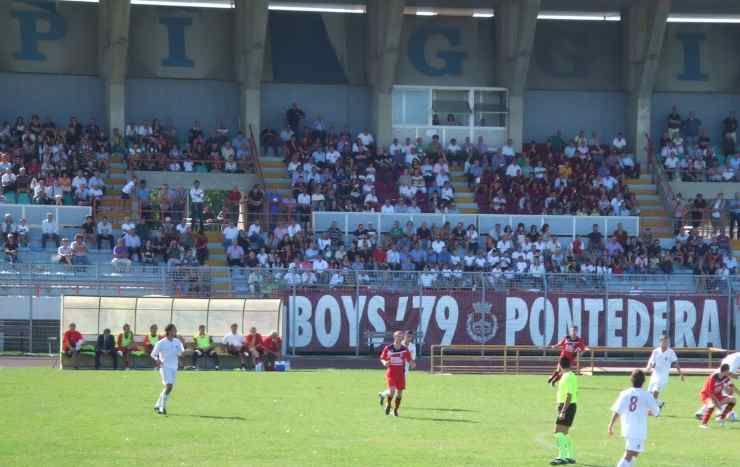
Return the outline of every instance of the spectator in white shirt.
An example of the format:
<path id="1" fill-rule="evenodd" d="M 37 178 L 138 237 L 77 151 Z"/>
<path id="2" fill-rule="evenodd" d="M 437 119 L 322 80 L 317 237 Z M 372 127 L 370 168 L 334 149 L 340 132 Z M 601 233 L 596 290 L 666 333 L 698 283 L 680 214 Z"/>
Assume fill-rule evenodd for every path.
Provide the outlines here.
<path id="1" fill-rule="evenodd" d="M 366 128 L 361 132 L 357 136 L 364 146 L 369 146 L 373 145 L 374 141 L 374 138 L 367 128 Z"/>
<path id="2" fill-rule="evenodd" d="M 42 248 L 46 250 L 46 245 L 47 241 L 51 239 L 55 242 L 57 249 L 60 245 L 59 228 L 58 223 L 54 219 L 53 214 L 49 212 L 46 219 L 42 221 L 41 227 L 42 235 Z"/>
<path id="3" fill-rule="evenodd" d="M 386 199 L 384 203 L 381 208 L 381 213 L 384 213 L 391 214 L 395 213 L 395 209 L 393 205 L 391 203 L 390 199 Z"/>
<path id="4" fill-rule="evenodd" d="M 618 150 L 623 150 L 626 148 L 627 144 L 626 140 L 622 132 L 619 132 L 615 138 L 613 139 L 612 144 L 613 147 Z"/>
<path id="5" fill-rule="evenodd" d="M 202 224 L 203 218 L 204 195 L 204 190 L 200 186 L 199 180 L 195 180 L 190 190 L 191 213 L 192 223 L 194 225 L 197 218 Z"/>
<path id="6" fill-rule="evenodd" d="M 15 232 L 17 237 L 19 245 L 24 248 L 28 246 L 28 239 L 29 227 L 26 218 L 21 218 L 18 224 L 15 229 Z"/>
<path id="7" fill-rule="evenodd" d="M 102 249 L 102 243 L 104 240 L 108 240 L 111 251 L 114 247 L 113 227 L 106 216 L 102 216 L 101 220 L 97 224 L 97 249 L 100 250 Z"/>
<path id="8" fill-rule="evenodd" d="M 132 261 L 135 255 L 140 262 L 141 254 L 141 239 L 136 233 L 135 229 L 131 229 L 123 235 L 124 245 L 128 252 L 128 258 Z"/>
<path id="9" fill-rule="evenodd" d="M 513 145 L 513 141 L 512 139 L 508 139 L 506 144 L 502 146 L 501 151 L 502 154 L 507 157 L 514 157 L 515 153 L 515 151 Z"/>
<path id="10" fill-rule="evenodd" d="M 136 178 L 132 176 L 122 188 L 121 190 L 122 194 L 122 199 L 127 200 L 131 198 L 133 192 L 136 185 Z"/>
<path id="11" fill-rule="evenodd" d="M 239 234 L 239 229 L 232 220 L 224 229 L 222 233 L 223 235 L 223 246 L 226 250 L 231 244 L 236 242 L 238 238 Z"/>

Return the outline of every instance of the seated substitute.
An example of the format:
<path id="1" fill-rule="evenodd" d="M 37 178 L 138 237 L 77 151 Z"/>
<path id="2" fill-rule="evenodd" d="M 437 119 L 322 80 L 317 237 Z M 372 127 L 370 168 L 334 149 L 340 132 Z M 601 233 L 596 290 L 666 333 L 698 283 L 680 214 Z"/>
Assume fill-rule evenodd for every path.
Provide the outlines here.
<path id="1" fill-rule="evenodd" d="M 79 357 L 80 349 L 84 339 L 81 333 L 76 330 L 76 323 L 70 323 L 67 331 L 64 332 L 62 343 L 62 352 L 72 359 L 73 366 L 75 369 L 79 369 Z"/>
<path id="2" fill-rule="evenodd" d="M 220 370 L 219 360 L 212 337 L 206 334 L 206 330 L 205 325 L 201 324 L 198 328 L 198 333 L 195 335 L 193 340 L 194 344 L 194 349 L 192 357 L 192 369 L 197 369 L 197 359 L 202 356 L 213 358 L 215 369 Z"/>
<path id="3" fill-rule="evenodd" d="M 252 326 L 250 329 L 249 334 L 245 337 L 246 343 L 247 352 L 251 360 L 255 368 L 260 359 L 262 358 L 264 350 L 263 341 L 262 337 L 257 331 L 256 327 Z"/>
<path id="4" fill-rule="evenodd" d="M 266 371 L 274 371 L 275 362 L 281 359 L 282 355 L 282 340 L 279 336 L 277 331 L 272 331 L 268 337 L 263 340 L 263 348 L 264 350 L 263 359 Z"/>
<path id="5" fill-rule="evenodd" d="M 246 341 L 245 337 L 238 332 L 238 325 L 235 323 L 230 326 L 230 332 L 224 336 L 223 343 L 224 348 L 227 353 L 233 356 L 238 356 L 240 361 L 240 367 L 242 370 L 246 370 L 245 359 L 247 354 Z"/>
<path id="6" fill-rule="evenodd" d="M 107 355 L 111 356 L 113 369 L 117 371 L 118 364 L 117 357 L 118 357 L 115 339 L 110 330 L 106 328 L 101 335 L 98 336 L 96 345 L 95 356 L 95 370 L 100 369 L 101 359 L 102 355 Z"/>
<path id="7" fill-rule="evenodd" d="M 122 359 L 123 366 L 126 370 L 130 369 L 130 353 L 138 348 L 134 340 L 134 335 L 129 324 L 123 324 L 123 330 L 117 337 L 117 353 Z"/>
<path id="8" fill-rule="evenodd" d="M 144 341 L 144 349 L 146 353 L 151 354 L 152 351 L 157 342 L 160 340 L 160 336 L 158 334 L 158 327 L 156 324 L 152 324 L 150 327 L 149 333 L 145 336 Z"/>

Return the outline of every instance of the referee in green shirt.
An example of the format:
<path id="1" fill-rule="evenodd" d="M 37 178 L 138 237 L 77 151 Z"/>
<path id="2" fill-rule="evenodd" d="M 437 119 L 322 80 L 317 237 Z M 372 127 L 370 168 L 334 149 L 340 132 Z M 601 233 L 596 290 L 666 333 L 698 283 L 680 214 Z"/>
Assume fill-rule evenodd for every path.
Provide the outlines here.
<path id="1" fill-rule="evenodd" d="M 575 451 L 572 441 L 568 435 L 569 430 L 573 423 L 576 414 L 576 410 L 578 387 L 576 374 L 569 370 L 571 363 L 569 359 L 562 357 L 560 360 L 560 365 L 564 373 L 560 379 L 557 392 L 558 414 L 555 423 L 555 437 L 559 452 L 557 457 L 550 462 L 550 465 L 556 465 L 575 464 Z"/>

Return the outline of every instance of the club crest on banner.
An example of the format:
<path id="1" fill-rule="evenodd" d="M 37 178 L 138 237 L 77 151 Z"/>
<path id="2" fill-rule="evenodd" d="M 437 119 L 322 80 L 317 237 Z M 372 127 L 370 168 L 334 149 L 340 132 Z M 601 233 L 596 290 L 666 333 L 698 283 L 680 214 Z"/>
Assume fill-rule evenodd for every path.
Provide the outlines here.
<path id="1" fill-rule="evenodd" d="M 466 321 L 466 330 L 469 337 L 476 343 L 485 344 L 494 338 L 498 329 L 497 317 L 492 313 L 492 304 L 484 302 L 478 302 L 473 304 L 474 311 L 469 314 Z"/>

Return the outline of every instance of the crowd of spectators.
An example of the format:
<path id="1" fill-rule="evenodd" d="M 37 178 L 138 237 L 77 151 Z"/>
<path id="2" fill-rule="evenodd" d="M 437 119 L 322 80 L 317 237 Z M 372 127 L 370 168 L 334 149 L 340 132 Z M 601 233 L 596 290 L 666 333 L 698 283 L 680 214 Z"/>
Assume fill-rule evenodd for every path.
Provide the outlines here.
<path id="1" fill-rule="evenodd" d="M 223 124 L 208 134 L 196 120 L 188 131 L 184 141 L 179 143 L 176 128 L 162 125 L 157 118 L 136 124 L 127 124 L 122 135 L 115 131 L 113 136 L 114 146 L 122 148 L 129 170 L 148 170 L 178 172 L 221 172 L 230 173 L 253 172 L 255 167 L 250 141 L 241 130 L 233 135 L 230 129 Z"/>
<path id="2" fill-rule="evenodd" d="M 620 223 L 612 233 L 601 232 L 597 224 L 588 235 L 565 239 L 554 236 L 548 227 L 518 225 L 514 228 L 498 224 L 489 232 L 479 232 L 474 225 L 457 224 L 431 225 L 409 221 L 404 225 L 396 222 L 388 233 L 380 234 L 372 224 L 360 225 L 347 238 L 335 222 L 325 232 L 315 233 L 303 230 L 299 223 L 282 223 L 273 230 L 265 232 L 257 222 L 242 230 L 232 223 L 223 231 L 223 240 L 229 266 L 250 268 L 280 275 L 290 285 L 307 285 L 324 284 L 341 287 L 352 273 L 361 280 L 368 280 L 367 271 L 417 272 L 424 286 L 431 286 L 441 281 L 462 281 L 466 272 L 478 272 L 494 279 L 511 279 L 521 276 L 540 278 L 546 273 L 581 273 L 605 277 L 622 274 L 670 274 L 677 272 L 724 276 L 736 273 L 737 263 L 731 252 L 729 237 L 723 232 L 704 239 L 698 229 L 683 230 L 677 235 L 670 248 L 663 248 L 659 240 L 648 227 L 638 236 L 630 236 Z"/>
<path id="3" fill-rule="evenodd" d="M 374 211 L 386 213 L 445 213 L 458 211 L 453 170 L 457 167 L 466 178 L 481 213 L 493 213 L 603 215 L 635 215 L 635 197 L 624 184 L 624 178 L 639 177 L 640 169 L 621 132 L 609 145 L 601 145 L 596 134 L 587 139 L 582 132 L 567 143 L 559 132 L 544 144 L 528 144 L 523 153 L 516 151 L 511 140 L 500 147 L 489 147 L 482 136 L 474 143 L 467 137 L 463 143 L 453 138 L 444 144 L 437 134 L 428 139 L 395 139 L 387 148 L 377 145 L 372 134 L 366 129 L 355 135 L 326 126 L 320 116 L 302 128 L 305 113 L 296 103 L 286 113 L 287 126 L 279 133 L 267 128 L 260 134 L 263 151 L 283 157 L 290 177 L 293 200 L 300 218 L 304 219 L 311 210 L 338 211 Z"/>
<path id="4" fill-rule="evenodd" d="M 0 182 L 2 193 L 2 201 L 14 203 L 61 204 L 91 205 L 104 196 L 106 189 L 104 181 L 109 166 L 110 146 L 105 134 L 93 118 L 85 126 L 72 116 L 66 126 L 58 126 L 49 118 L 42 121 L 37 114 L 27 120 L 20 116 L 13 123 L 3 122 L 0 128 Z"/>
<path id="5" fill-rule="evenodd" d="M 729 112 L 728 116 L 722 121 L 721 134 L 721 141 L 717 143 L 712 141 L 708 131 L 703 125 L 701 121 L 692 110 L 684 120 L 675 105 L 667 118 L 667 128 L 660 139 L 659 157 L 668 176 L 671 180 L 677 176 L 683 181 L 731 182 L 740 181 L 740 157 L 737 150 L 737 134 L 738 122 L 734 111 Z"/>

